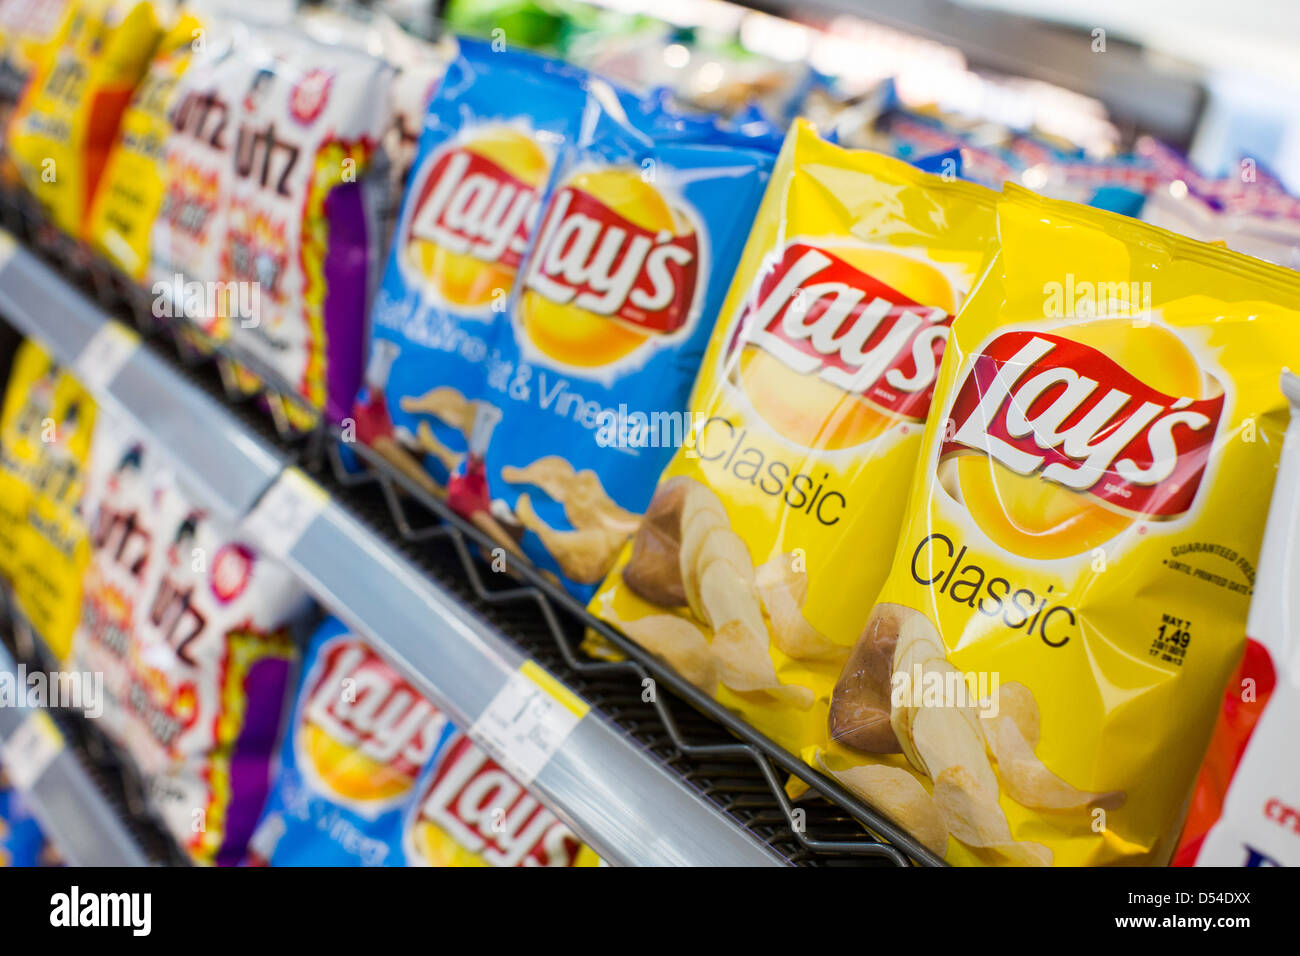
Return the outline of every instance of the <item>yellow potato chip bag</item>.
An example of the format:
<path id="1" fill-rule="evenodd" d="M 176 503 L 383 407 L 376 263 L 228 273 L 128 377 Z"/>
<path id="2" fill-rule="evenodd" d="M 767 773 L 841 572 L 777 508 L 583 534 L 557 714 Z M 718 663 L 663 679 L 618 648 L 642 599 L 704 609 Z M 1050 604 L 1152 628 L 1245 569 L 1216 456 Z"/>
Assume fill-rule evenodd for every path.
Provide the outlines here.
<path id="1" fill-rule="evenodd" d="M 1002 248 L 953 324 L 892 569 L 833 695 L 824 766 L 888 813 L 889 794 L 874 794 L 864 769 L 884 764 L 909 772 L 930 795 L 925 818 L 943 823 L 931 846 L 957 864 L 1162 864 L 1169 859 L 1225 683 L 1243 652 L 1245 622 L 1269 499 L 1288 415 L 1278 380 L 1282 366 L 1300 367 L 1300 275 L 1115 215 L 1009 188 L 997 210 Z M 888 721 L 867 721 L 884 697 Z"/>
<path id="2" fill-rule="evenodd" d="M 52 414 L 59 371 L 52 358 L 35 342 L 28 340 L 23 342 L 13 357 L 0 416 L 0 574 L 12 586 L 26 528 L 27 514 L 32 496 L 32 487 L 25 477 L 33 472 L 40 457 L 42 427 Z"/>
<path id="3" fill-rule="evenodd" d="M 31 75 L 30 82 L 12 118 L 7 147 L 25 187 L 43 204 L 56 226 L 72 236 L 80 236 L 89 205 L 116 134 L 118 122 L 159 38 L 159 22 L 153 3 L 130 0 L 81 0 L 70 4 L 54 41 Z"/>
<path id="4" fill-rule="evenodd" d="M 995 194 L 975 185 L 924 173 L 886 156 L 832 146 L 801 120 L 786 139 L 704 359 L 692 398 L 693 440 L 666 467 L 645 519 L 589 606 L 778 743 L 792 750 L 824 737 L 830 691 L 888 568 L 948 326 L 995 244 Z"/>
<path id="5" fill-rule="evenodd" d="M 0 568 L 9 579 L 18 604 L 36 631 L 59 658 L 66 656 L 79 616 L 82 578 L 89 556 L 88 534 L 79 508 L 96 408 L 92 398 L 71 375 L 61 371 L 39 347 L 27 341 L 15 358 L 0 426 L 0 552 Z"/>
<path id="6" fill-rule="evenodd" d="M 117 136 L 92 202 L 87 228 L 87 240 L 133 280 L 144 280 L 149 262 L 151 230 L 161 208 L 166 187 L 163 143 L 172 130 L 170 116 L 175 88 L 203 34 L 199 19 L 184 13 L 164 36 L 121 118 Z"/>

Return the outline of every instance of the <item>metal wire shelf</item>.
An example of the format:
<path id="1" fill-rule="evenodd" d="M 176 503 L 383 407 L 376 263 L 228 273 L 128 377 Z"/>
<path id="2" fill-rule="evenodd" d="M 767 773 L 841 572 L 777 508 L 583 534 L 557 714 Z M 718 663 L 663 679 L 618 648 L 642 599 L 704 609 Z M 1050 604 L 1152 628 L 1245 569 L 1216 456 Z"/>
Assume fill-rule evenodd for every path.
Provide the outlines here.
<path id="1" fill-rule="evenodd" d="M 479 553 L 490 553 L 496 542 L 364 445 L 346 442 L 340 428 L 325 423 L 279 376 L 230 343 L 207 340 L 184 320 L 157 317 L 150 307 L 153 298 L 78 244 L 52 229 L 28 196 L 0 194 L 0 222 L 110 313 L 128 318 L 192 383 L 220 399 L 245 425 L 314 477 L 374 533 L 396 545 L 429 575 L 487 618 L 523 650 L 610 719 L 683 780 L 790 863 L 806 865 L 943 865 L 938 857 L 843 786 L 780 747 L 683 679 L 616 629 L 603 622 L 532 566 L 516 561 L 508 574 L 492 573 Z M 626 658 L 620 661 L 596 660 L 578 647 L 588 629 L 601 636 Z M 646 678 L 672 693 L 641 697 Z M 791 799 L 785 782 L 793 777 L 807 792 Z M 240 367 L 254 373 L 256 388 L 235 371 Z M 315 425 L 302 429 L 296 422 L 315 415 Z M 365 466 L 358 470 L 344 460 L 349 453 Z"/>

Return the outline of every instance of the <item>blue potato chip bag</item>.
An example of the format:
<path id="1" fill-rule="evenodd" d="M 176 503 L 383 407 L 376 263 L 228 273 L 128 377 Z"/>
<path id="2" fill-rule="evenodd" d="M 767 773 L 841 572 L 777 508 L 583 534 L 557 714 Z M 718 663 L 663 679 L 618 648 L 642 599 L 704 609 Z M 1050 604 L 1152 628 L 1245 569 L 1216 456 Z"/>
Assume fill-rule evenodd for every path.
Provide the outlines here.
<path id="1" fill-rule="evenodd" d="M 770 150 L 741 148 L 734 133 L 700 125 L 695 139 L 678 129 L 659 136 L 643 117 L 631 123 L 613 96 L 592 81 L 593 100 L 581 138 L 562 153 L 520 284 L 515 285 L 507 320 L 499 325 L 487 363 L 487 384 L 464 474 L 453 482 L 451 506 L 503 530 L 494 536 L 515 546 L 582 600 L 589 598 L 646 509 L 661 469 L 691 431 L 689 396 L 703 353 L 775 160 Z"/>
<path id="2" fill-rule="evenodd" d="M 448 476 L 463 457 L 495 325 L 501 320 L 559 151 L 577 133 L 587 98 L 584 72 L 555 60 L 521 52 L 494 52 L 489 44 L 461 39 L 460 51 L 431 99 L 385 271 L 372 312 L 370 358 L 355 412 L 356 435 L 432 494 L 442 495 Z"/>
<path id="3" fill-rule="evenodd" d="M 330 618 L 314 634 L 306 654 L 296 704 L 281 748 L 280 771 L 250 846 L 250 862 L 263 865 L 400 866 L 407 864 L 402 846 L 403 819 L 419 800 L 421 776 L 453 730 L 446 718 L 401 675 L 337 619 Z"/>

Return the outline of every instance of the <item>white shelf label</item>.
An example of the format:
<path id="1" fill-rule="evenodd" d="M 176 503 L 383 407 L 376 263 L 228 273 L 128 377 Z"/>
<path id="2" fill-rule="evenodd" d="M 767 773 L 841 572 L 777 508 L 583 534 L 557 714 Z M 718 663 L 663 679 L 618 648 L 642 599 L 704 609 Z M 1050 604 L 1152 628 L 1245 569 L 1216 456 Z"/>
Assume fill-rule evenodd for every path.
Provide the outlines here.
<path id="1" fill-rule="evenodd" d="M 329 494 L 297 468 L 291 467 L 284 470 L 243 521 L 242 529 L 264 552 L 282 560 L 288 556 L 299 539 L 329 500 Z"/>
<path id="2" fill-rule="evenodd" d="M 470 735 L 499 763 L 524 786 L 530 784 L 587 712 L 588 706 L 536 664 L 530 661 L 514 672 L 471 728 Z"/>
<path id="3" fill-rule="evenodd" d="M 5 743 L 1 754 L 5 769 L 13 785 L 20 791 L 29 791 L 64 747 L 62 735 L 48 715 L 42 711 L 35 711 L 24 720 Z"/>
<path id="4" fill-rule="evenodd" d="M 140 338 L 134 333 L 117 322 L 109 321 L 103 324 L 86 345 L 76 359 L 74 365 L 75 374 L 84 386 L 93 392 L 106 389 L 140 345 Z"/>

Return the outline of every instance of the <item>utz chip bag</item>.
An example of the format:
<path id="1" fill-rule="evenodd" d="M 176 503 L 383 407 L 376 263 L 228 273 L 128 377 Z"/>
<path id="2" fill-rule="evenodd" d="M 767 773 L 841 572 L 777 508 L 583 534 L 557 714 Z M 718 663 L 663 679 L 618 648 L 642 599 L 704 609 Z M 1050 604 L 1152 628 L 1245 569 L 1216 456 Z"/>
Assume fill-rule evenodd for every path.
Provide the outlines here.
<path id="1" fill-rule="evenodd" d="M 254 61 L 255 71 L 241 95 L 237 121 L 230 130 L 232 163 L 217 277 L 237 287 L 239 303 L 230 308 L 229 333 L 235 342 L 333 420 L 341 420 L 351 408 L 361 379 L 367 307 L 379 242 L 376 228 L 383 185 L 369 184 L 371 163 L 387 121 L 384 110 L 392 71 L 384 62 L 346 45 L 325 45 L 300 32 L 268 30 L 254 34 L 253 50 L 237 54 Z"/>
<path id="2" fill-rule="evenodd" d="M 651 134 L 652 122 L 634 129 L 610 94 L 602 97 L 609 112 L 598 113 L 581 140 L 563 152 L 507 322 L 501 324 L 488 360 L 487 388 L 479 410 L 479 447 L 471 447 L 463 484 L 458 479 L 453 507 L 489 514 L 520 539 L 522 549 L 539 567 L 557 574 L 575 596 L 587 601 L 641 521 L 659 471 L 691 432 L 687 399 L 772 166 L 771 152 L 737 147 L 731 134 L 703 126 L 695 139 L 684 129 Z M 461 492 L 483 468 L 486 493 Z"/>
<path id="3" fill-rule="evenodd" d="M 694 417 L 692 440 L 671 459 L 632 539 L 589 607 L 781 745 L 795 751 L 822 736 L 833 684 L 889 567 L 949 325 L 995 244 L 994 194 L 974 184 L 927 174 L 891 157 L 829 145 L 801 120 L 787 138 L 711 338 L 690 405 Z"/>
<path id="4" fill-rule="evenodd" d="M 163 533 L 159 510 L 163 497 L 155 478 L 160 465 L 137 433 L 114 415 L 98 414 L 91 447 L 82 508 L 87 523 L 91 554 L 84 575 L 78 621 L 72 643 L 72 666 L 81 671 L 102 675 L 103 707 L 96 724 L 108 737 L 121 745 L 128 731 L 135 623 L 145 599 L 144 589 L 161 549 L 155 545 Z"/>
<path id="5" fill-rule="evenodd" d="M 1282 387 L 1290 402 L 1291 413 L 1263 540 L 1258 577 L 1247 620 L 1245 655 L 1224 692 L 1218 721 L 1196 784 L 1174 864 L 1186 866 L 1300 866 L 1300 771 L 1294 758 L 1296 729 L 1300 727 L 1300 655 L 1296 654 L 1300 628 L 1291 601 L 1297 574 L 1296 551 L 1300 538 L 1300 381 L 1288 371 L 1282 376 Z"/>
<path id="6" fill-rule="evenodd" d="M 77 0 L 69 5 L 60 28 L 49 49 L 44 53 L 12 118 L 6 146 L 27 189 L 43 204 L 55 225 L 70 235 L 79 237 L 116 133 L 119 120 L 146 66 L 161 32 L 154 4 L 145 0 Z"/>
<path id="7" fill-rule="evenodd" d="M 177 83 L 191 60 L 200 36 L 206 51 L 207 37 L 199 19 L 187 14 L 180 16 L 162 38 L 149 65 L 121 118 L 118 134 L 93 199 L 87 226 L 87 239 L 98 251 L 133 280 L 143 281 L 149 265 L 151 231 L 162 207 L 166 188 L 163 146 L 172 131 L 170 112 Z"/>
<path id="8" fill-rule="evenodd" d="M 79 615 L 82 581 L 90 550 L 80 505 L 96 410 L 93 400 L 70 375 L 63 371 L 36 345 L 27 341 L 22 346 L 12 366 L 0 431 L 0 569 L 8 577 L 18 606 L 55 656 L 61 659 L 67 656 Z"/>
<path id="9" fill-rule="evenodd" d="M 823 766 L 954 864 L 1164 864 L 1170 857 L 1225 683 L 1240 658 L 1266 512 L 1279 456 L 1286 405 L 1275 384 L 1279 366 L 1300 363 L 1298 275 L 1117 216 L 1008 187 L 998 212 L 1001 249 L 952 326 L 894 563 L 832 696 Z"/>
<path id="10" fill-rule="evenodd" d="M 369 362 L 355 413 L 357 436 L 431 494 L 443 495 L 449 474 L 463 464 L 493 337 L 536 224 L 540 202 L 562 144 L 576 136 L 587 99 L 582 72 L 556 61 L 520 52 L 493 52 L 487 44 L 464 39 L 430 104 L 383 280 L 373 309 Z"/>
<path id="11" fill-rule="evenodd" d="M 257 69 L 250 56 L 238 55 L 235 49 L 251 50 L 247 29 L 217 21 L 206 36 L 204 53 L 193 53 L 173 88 L 168 109 L 170 132 L 162 139 L 161 180 L 164 190 L 160 207 L 150 229 L 148 279 L 164 296 L 169 285 L 173 287 L 170 306 L 174 313 L 188 318 L 210 339 L 228 338 L 229 302 L 217 301 L 210 310 L 206 298 L 188 303 L 184 294 L 186 282 L 213 282 L 219 278 L 219 254 L 225 239 L 225 219 L 229 202 L 241 98 Z"/>
<path id="12" fill-rule="evenodd" d="M 409 865 L 584 865 L 595 861 L 594 854 L 530 794 L 453 728 L 442 714 L 396 670 L 337 619 L 329 619 L 314 635 L 307 652 L 292 721 L 281 750 L 279 774 L 249 851 L 252 863 L 279 866 L 310 865 L 398 866 Z"/>
<path id="13" fill-rule="evenodd" d="M 287 569 L 257 553 L 231 530 L 196 508 L 162 475 L 161 523 L 131 641 L 126 747 L 145 780 L 149 795 L 167 828 L 196 862 L 232 865 L 241 862 L 270 787 L 270 767 L 276 750 L 296 656 L 290 630 L 311 602 Z"/>

